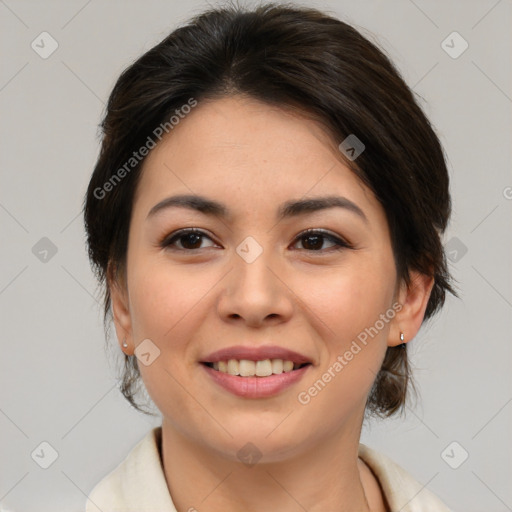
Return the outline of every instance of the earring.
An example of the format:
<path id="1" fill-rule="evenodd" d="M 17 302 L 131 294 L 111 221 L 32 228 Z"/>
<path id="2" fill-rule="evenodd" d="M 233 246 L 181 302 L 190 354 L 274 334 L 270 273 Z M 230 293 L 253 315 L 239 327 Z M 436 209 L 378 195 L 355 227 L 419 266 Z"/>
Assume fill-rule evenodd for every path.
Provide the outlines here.
<path id="1" fill-rule="evenodd" d="M 403 344 L 404 340 L 404 335 L 401 331 L 400 333 L 400 340 Z"/>
<path id="2" fill-rule="evenodd" d="M 126 342 L 126 338 L 124 339 L 122 344 L 123 348 L 127 348 L 128 346 L 128 344 Z"/>

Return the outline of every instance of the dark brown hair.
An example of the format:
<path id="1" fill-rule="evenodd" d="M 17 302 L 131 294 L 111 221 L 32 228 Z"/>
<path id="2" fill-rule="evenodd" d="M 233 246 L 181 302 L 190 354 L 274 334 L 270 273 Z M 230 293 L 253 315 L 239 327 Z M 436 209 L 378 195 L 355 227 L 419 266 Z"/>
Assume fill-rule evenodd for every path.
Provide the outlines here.
<path id="1" fill-rule="evenodd" d="M 441 239 L 450 215 L 449 178 L 441 145 L 429 122 L 403 79 L 385 54 L 350 25 L 314 9 L 281 4 L 266 4 L 250 10 L 231 5 L 206 11 L 176 30 L 130 65 L 119 77 L 109 98 L 102 124 L 103 137 L 100 154 L 90 181 L 84 203 L 84 216 L 90 260 L 104 294 L 104 324 L 108 338 L 107 319 L 111 317 L 110 284 L 124 276 L 132 205 L 143 162 L 132 162 L 132 169 L 126 166 L 133 153 L 153 138 L 157 127 L 165 125 L 170 132 L 169 119 L 192 98 L 198 101 L 242 94 L 281 108 L 291 108 L 320 121 L 339 144 L 351 133 L 364 143 L 365 149 L 355 161 L 346 160 L 358 177 L 373 191 L 385 210 L 399 279 L 410 283 L 409 271 L 413 269 L 434 277 L 434 284 L 425 315 L 427 320 L 444 304 L 446 290 L 453 293 Z M 386 416 L 398 411 L 405 403 L 410 375 L 406 346 L 388 347 L 383 364 L 368 398 L 367 411 Z M 126 356 L 121 390 L 130 403 L 140 410 L 134 398 L 140 375 L 135 356 Z"/>

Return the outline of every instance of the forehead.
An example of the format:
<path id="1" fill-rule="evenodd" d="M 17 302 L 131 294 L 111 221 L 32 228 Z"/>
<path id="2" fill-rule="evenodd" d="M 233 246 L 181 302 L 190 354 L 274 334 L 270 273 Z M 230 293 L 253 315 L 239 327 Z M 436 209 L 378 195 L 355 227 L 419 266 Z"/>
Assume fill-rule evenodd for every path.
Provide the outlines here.
<path id="1" fill-rule="evenodd" d="M 136 205 L 147 213 L 154 203 L 173 193 L 194 193 L 212 197 L 221 197 L 243 209 L 256 204 L 280 204 L 290 199 L 336 192 L 363 203 L 368 207 L 376 200 L 371 193 L 345 164 L 331 135 L 318 123 L 302 116 L 246 97 L 236 96 L 202 102 L 178 123 L 147 156 L 143 166 L 142 175 L 137 192 Z"/>

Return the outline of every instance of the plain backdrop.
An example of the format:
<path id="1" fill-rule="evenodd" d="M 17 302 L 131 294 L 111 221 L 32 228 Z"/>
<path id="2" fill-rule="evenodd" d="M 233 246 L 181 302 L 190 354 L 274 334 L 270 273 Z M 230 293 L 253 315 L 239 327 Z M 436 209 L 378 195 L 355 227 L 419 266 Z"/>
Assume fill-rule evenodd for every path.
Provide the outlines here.
<path id="1" fill-rule="evenodd" d="M 148 418 L 130 408 L 116 386 L 117 345 L 106 351 L 97 287 L 87 258 L 81 213 L 82 199 L 99 150 L 98 127 L 106 100 L 121 70 L 195 13 L 218 2 L 159 0 L 132 1 L 80 0 L 44 1 L 0 0 L 1 67 L 0 72 L 0 207 L 1 241 L 0 306 L 1 321 L 0 400 L 0 508 L 16 512 L 76 512 L 83 511 L 86 493 L 124 458 L 132 447 L 161 420 Z M 512 296 L 511 53 L 511 0 L 436 1 L 412 0 L 377 1 L 311 0 L 303 4 L 319 7 L 358 27 L 390 55 L 433 123 L 446 150 L 452 183 L 453 217 L 445 241 L 461 299 L 448 298 L 445 308 L 409 345 L 420 396 L 417 407 L 408 409 L 405 417 L 365 424 L 362 441 L 390 456 L 454 510 L 462 512 L 497 512 L 512 510 L 512 367 Z"/>

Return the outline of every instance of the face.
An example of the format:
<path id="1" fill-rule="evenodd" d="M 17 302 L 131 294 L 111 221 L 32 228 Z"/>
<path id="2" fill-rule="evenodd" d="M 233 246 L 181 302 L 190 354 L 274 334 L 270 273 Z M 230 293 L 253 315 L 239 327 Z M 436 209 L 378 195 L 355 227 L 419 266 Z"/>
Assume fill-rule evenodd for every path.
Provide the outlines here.
<path id="1" fill-rule="evenodd" d="M 329 440 L 358 435 L 366 399 L 389 344 L 399 344 L 400 315 L 395 304 L 406 299 L 400 296 L 387 221 L 380 203 L 345 164 L 335 144 L 317 123 L 250 99 L 234 97 L 199 103 L 147 157 L 134 202 L 129 234 L 126 283 L 112 290 L 115 321 L 119 339 L 127 336 L 131 352 L 138 349 L 140 370 L 147 391 L 163 415 L 163 427 L 196 445 L 236 461 L 238 450 L 251 441 L 268 461 L 286 459 Z M 225 212 L 170 204 L 164 200 L 179 195 L 197 195 L 220 204 Z M 278 373 L 271 376 L 239 376 L 226 374 L 225 360 L 271 360 L 267 363 L 240 363 L 237 371 L 267 373 L 271 367 Z M 301 368 L 279 374 L 279 359 L 289 360 Z M 326 197 L 339 199 L 328 204 L 299 202 Z M 229 371 L 236 372 L 236 364 L 230 362 Z M 283 208 L 297 201 L 299 206 Z"/>

